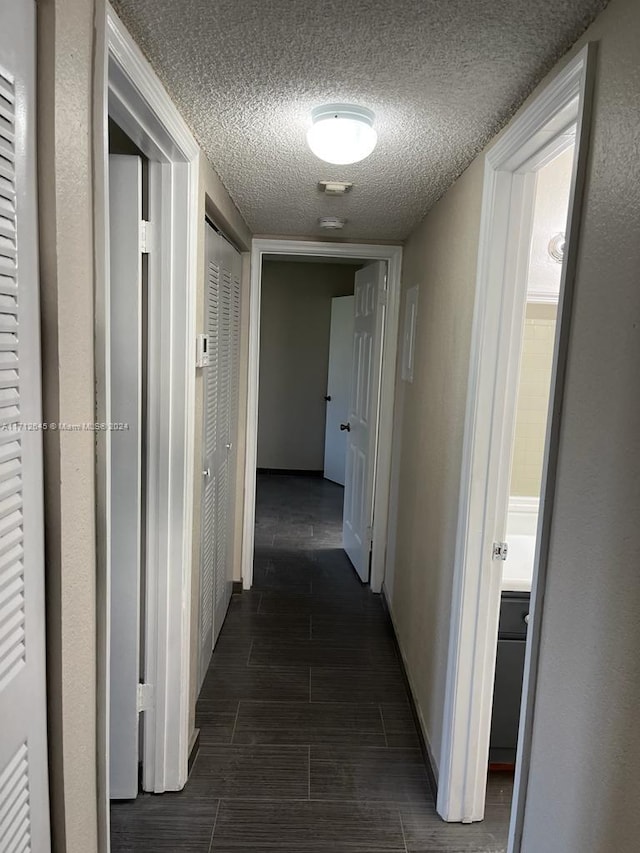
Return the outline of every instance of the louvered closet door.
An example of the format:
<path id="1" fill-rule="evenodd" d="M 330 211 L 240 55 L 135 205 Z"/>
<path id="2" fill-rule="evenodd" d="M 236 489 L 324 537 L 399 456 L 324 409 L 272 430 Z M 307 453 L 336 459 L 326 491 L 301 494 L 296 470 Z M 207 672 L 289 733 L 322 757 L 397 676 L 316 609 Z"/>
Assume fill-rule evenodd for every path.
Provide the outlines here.
<path id="1" fill-rule="evenodd" d="M 216 518 L 216 482 L 214 476 L 217 436 L 218 362 L 218 340 L 220 276 L 220 266 L 215 254 L 213 242 L 207 225 L 205 284 L 205 328 L 209 338 L 209 366 L 204 369 L 203 459 L 203 477 L 201 519 L 202 538 L 201 543 L 200 658 L 200 684 L 205 677 L 213 647 L 213 629 L 216 546 L 215 536 Z"/>
<path id="2" fill-rule="evenodd" d="M 204 369 L 203 479 L 201 565 L 200 642 L 200 679 L 204 679 L 213 647 L 222 626 L 231 597 L 235 492 L 237 412 L 238 406 L 241 255 L 220 235 L 207 224 L 206 241 L 205 323 L 209 339 L 209 366 Z"/>
<path id="3" fill-rule="evenodd" d="M 0 235 L 0 850 L 5 853 L 50 851 L 46 731 L 42 451 L 41 431 L 27 427 L 42 422 L 41 409 L 36 199 L 35 122 L 35 3 L 0 0 Z"/>
<path id="4" fill-rule="evenodd" d="M 217 444 L 215 461 L 216 501 L 218 512 L 215 535 L 216 539 L 216 549 L 214 603 L 214 645 L 220 632 L 231 596 L 231 568 L 229 564 L 230 551 L 229 544 L 229 529 L 231 510 L 230 503 L 231 397 L 231 304 L 232 282 L 229 266 L 229 253 L 223 243 L 227 243 L 220 235 L 216 235 L 218 245 L 217 251 L 222 263 L 222 273 L 221 277 L 218 352 Z"/>
<path id="5" fill-rule="evenodd" d="M 229 466 L 229 491 L 228 500 L 230 509 L 228 523 L 228 540 L 230 551 L 233 546 L 235 531 L 236 482 L 238 459 L 237 451 L 238 431 L 239 399 L 240 367 L 239 363 L 240 353 L 240 307 L 241 285 L 241 257 L 239 253 L 235 253 L 234 262 L 231 279 L 231 310 L 230 368 L 231 386 L 230 415 L 229 419 L 230 427 Z"/>

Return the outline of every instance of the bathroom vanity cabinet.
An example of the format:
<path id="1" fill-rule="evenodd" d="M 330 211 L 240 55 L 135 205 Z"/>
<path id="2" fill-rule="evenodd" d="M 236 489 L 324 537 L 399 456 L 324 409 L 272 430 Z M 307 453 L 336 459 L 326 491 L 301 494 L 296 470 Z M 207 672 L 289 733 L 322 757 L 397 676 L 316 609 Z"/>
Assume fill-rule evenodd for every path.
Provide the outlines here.
<path id="1" fill-rule="evenodd" d="M 495 681 L 494 689 L 489 760 L 491 764 L 502 763 L 511 764 L 515 762 L 521 698 L 530 596 L 530 592 L 515 592 L 503 591 L 501 602 Z"/>

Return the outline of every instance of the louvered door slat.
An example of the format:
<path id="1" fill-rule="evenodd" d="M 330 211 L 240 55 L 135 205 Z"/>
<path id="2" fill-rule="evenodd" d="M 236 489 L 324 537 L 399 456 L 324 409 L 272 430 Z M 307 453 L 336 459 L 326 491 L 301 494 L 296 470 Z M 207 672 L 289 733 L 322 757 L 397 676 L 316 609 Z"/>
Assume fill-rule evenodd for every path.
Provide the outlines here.
<path id="1" fill-rule="evenodd" d="M 4 851 L 25 850 L 30 850 L 30 810 L 28 776 L 29 765 L 27 744 L 25 743 L 18 748 L 0 777 L 0 850 Z"/>
<path id="2" fill-rule="evenodd" d="M 24 594 L 25 590 L 22 540 L 23 444 L 21 434 L 15 431 L 11 441 L 3 444 L 0 467 L 0 691 L 7 689 L 25 666 L 26 658 Z M 0 272 L 10 290 L 9 300 L 10 312 L 0 310 L 0 427 L 4 428 L 3 439 L 12 434 L 6 430 L 18 422 L 20 415 L 18 380 L 19 370 L 17 295 L 18 288 L 17 247 L 17 212 L 15 202 L 16 171 L 15 166 L 14 102 L 12 81 L 0 72 L 0 92 L 3 97 L 5 122 L 11 126 L 12 132 L 6 135 L 0 128 L 0 158 L 4 163 L 4 171 L 9 188 L 0 189 Z M 5 834 L 14 826 L 10 810 L 4 816 L 10 825 Z"/>
<path id="3" fill-rule="evenodd" d="M 234 464 L 236 438 L 233 427 L 233 401 L 235 397 L 233 370 L 233 354 L 235 345 L 233 333 L 233 282 L 239 268 L 240 254 L 219 234 L 217 240 L 222 269 L 220 292 L 220 316 L 218 350 L 219 391 L 217 405 L 217 415 L 219 436 L 216 456 L 217 494 L 218 515 L 216 521 L 216 565 L 214 627 L 214 640 L 218 635 L 223 623 L 231 596 L 232 582 L 233 539 L 232 530 L 234 515 L 232 476 Z"/>
<path id="4" fill-rule="evenodd" d="M 48 813 L 44 639 L 44 586 L 41 431 L 22 426 L 42 421 L 41 408 L 37 252 L 38 244 L 35 181 L 35 5 L 30 1 L 0 0 L 0 223 L 0 850 L 4 853 L 46 852 L 50 849 Z"/>

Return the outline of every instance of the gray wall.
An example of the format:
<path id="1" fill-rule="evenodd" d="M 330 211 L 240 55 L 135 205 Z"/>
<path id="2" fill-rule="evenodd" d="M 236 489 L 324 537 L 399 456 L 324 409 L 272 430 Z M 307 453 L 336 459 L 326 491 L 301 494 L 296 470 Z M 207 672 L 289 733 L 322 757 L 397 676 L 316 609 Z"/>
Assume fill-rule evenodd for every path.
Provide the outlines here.
<path id="1" fill-rule="evenodd" d="M 393 562 L 394 579 L 388 576 L 385 580 L 396 628 L 429 746 L 436 762 L 440 753 L 455 540 L 474 294 L 482 186 L 482 164 L 477 159 L 414 232 L 405 246 L 403 262 L 403 292 L 418 283 L 419 291 L 413 383 L 398 381 L 395 443 L 402 442 L 401 458 L 393 461 L 398 466 L 396 547 Z"/>
<path id="2" fill-rule="evenodd" d="M 38 3 L 38 145 L 41 309 L 44 421 L 81 423 L 95 421 L 93 152 L 92 147 L 95 17 L 104 13 L 104 0 L 44 0 Z M 68 853 L 94 853 L 97 849 L 97 662 L 95 496 L 96 435 L 88 431 L 47 431 L 44 435 L 47 661 L 49 760 L 52 834 L 52 849 Z"/>
<path id="3" fill-rule="evenodd" d="M 266 260 L 263 267 L 261 314 L 260 362 L 258 429 L 258 468 L 323 470 L 327 380 L 331 307 L 331 298 L 353 294 L 356 265 L 271 261 Z"/>
<path id="4" fill-rule="evenodd" d="M 96 255 L 100 259 L 103 206 L 93 147 L 104 84 L 103 67 L 105 0 L 39 0 L 37 7 L 38 35 L 38 127 L 40 262 L 44 421 L 75 423 L 92 422 L 96 420 L 96 401 L 95 322 Z M 89 431 L 46 432 L 44 436 L 46 561 L 47 672 L 52 850 L 68 853 L 104 852 L 105 804 L 105 607 L 103 566 L 96 567 L 96 434 Z M 247 250 L 251 234 L 207 159 L 201 154 L 199 182 L 200 212 L 199 255 L 201 287 L 204 280 L 204 209 Z M 242 317 L 244 328 L 242 396 L 246 394 L 246 317 Z M 201 379 L 196 378 L 197 424 L 201 423 Z M 197 608 L 198 561 L 194 559 L 194 601 Z M 194 516 L 194 550 L 200 536 L 199 515 Z M 194 464 L 201 473 L 201 448 L 197 438 Z M 195 620 L 192 645 L 197 648 L 197 624 Z M 243 297 L 249 284 L 245 275 Z M 247 419 L 242 409 L 241 424 Z"/>
<path id="5" fill-rule="evenodd" d="M 638 849 L 640 737 L 636 711 L 640 706 L 640 578 L 640 400 L 637 375 L 640 362 L 640 166 L 637 121 L 640 110 L 640 6 L 636 0 L 613 0 L 569 55 L 590 40 L 599 41 L 593 121 L 570 344 L 546 600 L 542 624 L 542 642 L 529 788 L 522 853 L 630 853 Z M 415 384 L 401 383 L 396 421 L 400 426 L 400 453 L 396 463 L 399 499 L 394 574 L 387 582 L 397 628 L 431 746 L 438 755 L 440 747 L 447 648 L 464 395 L 456 383 L 466 384 L 482 184 L 481 155 L 428 215 L 406 244 L 404 287 L 421 282 Z"/>
<path id="6" fill-rule="evenodd" d="M 637 389 L 640 360 L 640 159 L 638 148 L 638 117 L 640 113 L 640 5 L 637 0 L 614 0 L 588 32 L 588 38 L 600 41 L 586 200 L 583 213 L 558 474 L 536 706 L 530 786 L 525 821 L 523 852 L 577 851 L 581 853 L 636 852 L 640 835 L 640 731 L 637 720 L 640 703 L 640 396 Z"/>

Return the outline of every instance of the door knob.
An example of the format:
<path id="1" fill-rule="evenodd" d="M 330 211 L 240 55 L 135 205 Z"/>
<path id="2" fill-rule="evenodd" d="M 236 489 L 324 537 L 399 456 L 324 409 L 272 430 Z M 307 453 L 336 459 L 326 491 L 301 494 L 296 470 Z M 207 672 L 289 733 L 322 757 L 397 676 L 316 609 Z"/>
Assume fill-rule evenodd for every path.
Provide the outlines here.
<path id="1" fill-rule="evenodd" d="M 330 402 L 332 398 L 331 395 L 326 395 L 324 398 L 324 399 L 326 402 Z"/>
<path id="2" fill-rule="evenodd" d="M 351 428 L 350 423 L 342 424 L 341 422 L 340 426 L 340 430 L 350 432 Z"/>

